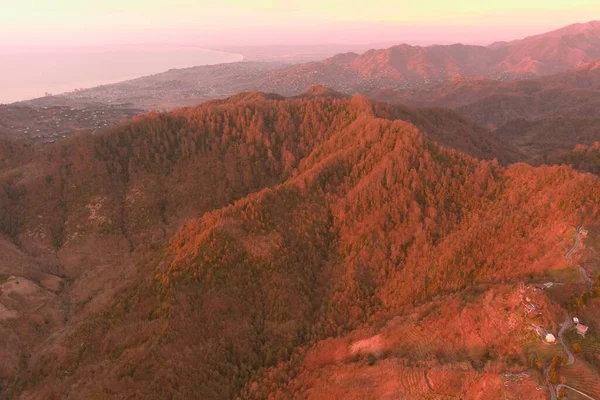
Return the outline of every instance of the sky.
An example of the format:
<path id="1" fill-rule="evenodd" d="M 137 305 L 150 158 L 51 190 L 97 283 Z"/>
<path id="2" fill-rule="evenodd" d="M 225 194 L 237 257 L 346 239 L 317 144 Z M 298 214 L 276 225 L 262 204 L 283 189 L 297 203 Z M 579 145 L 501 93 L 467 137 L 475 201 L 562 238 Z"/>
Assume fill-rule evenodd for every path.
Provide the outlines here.
<path id="1" fill-rule="evenodd" d="M 100 44 L 171 43 L 202 45 L 247 45 L 339 43 L 407 42 L 415 41 L 481 43 L 520 38 L 571 24 L 600 18 L 600 0 L 317 0 L 0 0 L 0 46 L 66 46 Z"/>

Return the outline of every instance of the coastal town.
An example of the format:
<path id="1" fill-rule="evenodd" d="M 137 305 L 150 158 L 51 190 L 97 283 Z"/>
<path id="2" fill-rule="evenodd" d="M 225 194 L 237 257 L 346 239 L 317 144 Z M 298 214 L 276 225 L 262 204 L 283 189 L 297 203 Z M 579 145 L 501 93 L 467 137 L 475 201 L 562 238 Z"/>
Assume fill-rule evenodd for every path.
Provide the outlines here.
<path id="1" fill-rule="evenodd" d="M 31 142 L 36 145 L 47 145 L 74 135 L 79 132 L 85 132 L 94 133 L 98 131 L 118 124 L 142 112 L 143 111 L 126 105 L 107 105 L 96 103 L 76 103 L 52 96 L 46 98 L 38 99 L 32 104 L 17 103 L 9 105 L 0 105 L 0 137 L 7 139 L 22 139 Z"/>

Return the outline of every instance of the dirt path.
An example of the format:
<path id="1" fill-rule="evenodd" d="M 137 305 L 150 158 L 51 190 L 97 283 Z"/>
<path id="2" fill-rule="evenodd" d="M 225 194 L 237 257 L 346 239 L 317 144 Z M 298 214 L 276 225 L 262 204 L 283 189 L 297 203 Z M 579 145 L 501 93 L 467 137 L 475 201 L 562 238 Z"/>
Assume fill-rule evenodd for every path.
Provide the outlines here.
<path id="1" fill-rule="evenodd" d="M 425 370 L 424 377 L 425 375 L 425 380 L 428 387 L 433 393 L 437 393 L 436 392 L 433 387 L 432 383 L 428 375 L 428 370 Z"/>

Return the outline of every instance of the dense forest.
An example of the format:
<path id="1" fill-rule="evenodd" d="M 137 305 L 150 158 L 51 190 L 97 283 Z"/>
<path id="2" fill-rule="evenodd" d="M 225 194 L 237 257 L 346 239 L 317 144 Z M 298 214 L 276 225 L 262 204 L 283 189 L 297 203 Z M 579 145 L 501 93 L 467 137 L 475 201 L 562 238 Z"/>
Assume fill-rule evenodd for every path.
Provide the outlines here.
<path id="1" fill-rule="evenodd" d="M 550 163 L 557 164 L 567 164 L 578 170 L 585 172 L 589 172 L 599 176 L 600 172 L 600 142 L 594 142 L 593 144 L 588 146 L 584 145 L 577 145 L 573 150 L 560 152 L 549 157 L 543 159 L 540 161 L 550 164 Z"/>
<path id="2" fill-rule="evenodd" d="M 430 323 L 443 333 L 452 312 L 472 314 L 471 325 L 477 325 L 480 300 L 500 315 L 519 282 L 541 280 L 549 270 L 564 266 L 565 234 L 575 225 L 595 219 L 600 211 L 600 184 L 595 176 L 564 166 L 501 165 L 516 152 L 452 112 L 437 109 L 417 110 L 370 101 L 361 96 L 346 97 L 315 90 L 291 100 L 259 93 L 247 93 L 167 113 L 148 114 L 97 135 L 79 136 L 43 149 L 3 142 L 0 181 L 0 229 L 4 238 L 39 260 L 58 258 L 57 273 L 68 283 L 71 306 L 60 334 L 31 351 L 31 342 L 39 336 L 22 335 L 18 350 L 24 359 L 17 372 L 2 377 L 2 392 L 9 398 L 268 398 L 289 398 L 293 392 L 307 390 L 335 367 L 352 377 L 371 364 L 401 374 L 425 376 L 428 380 L 463 379 L 463 387 L 439 389 L 447 394 L 469 391 L 487 379 L 500 379 L 498 370 L 506 364 L 528 363 L 521 330 L 504 343 L 493 337 L 477 348 L 466 343 L 446 349 L 424 349 L 407 360 L 401 338 L 383 361 L 360 350 L 319 371 L 321 349 L 359 332 L 375 332 L 387 326 L 391 338 L 395 320 L 420 309 L 420 329 Z M 591 170 L 594 165 L 568 158 L 575 168 Z M 573 154 L 591 155 L 595 148 L 577 148 Z M 509 354 L 498 356 L 499 346 L 511 346 Z M 79 294 L 92 287 L 92 296 Z"/>

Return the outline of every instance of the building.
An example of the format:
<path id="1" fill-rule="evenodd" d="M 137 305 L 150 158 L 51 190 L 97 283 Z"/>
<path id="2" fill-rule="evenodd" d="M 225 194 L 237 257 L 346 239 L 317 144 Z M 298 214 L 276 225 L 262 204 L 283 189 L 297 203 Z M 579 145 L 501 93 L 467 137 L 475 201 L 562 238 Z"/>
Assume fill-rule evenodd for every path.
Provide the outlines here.
<path id="1" fill-rule="evenodd" d="M 539 290 L 546 290 L 551 288 L 555 285 L 554 284 L 553 282 L 545 282 L 547 283 L 540 284 L 536 284 L 534 287 L 534 291 Z"/>
<path id="2" fill-rule="evenodd" d="M 556 340 L 555 336 L 551 333 L 546 333 L 546 335 L 544 337 L 544 341 L 548 343 L 555 343 L 556 341 Z"/>
<path id="3" fill-rule="evenodd" d="M 541 314 L 541 308 L 537 304 L 529 302 L 528 302 L 524 305 L 526 313 L 529 317 L 533 317 Z"/>
<path id="4" fill-rule="evenodd" d="M 545 329 L 540 326 L 532 324 L 531 327 L 535 330 L 538 335 L 544 342 L 548 344 L 552 344 L 556 343 L 556 337 L 549 331 Z"/>
<path id="5" fill-rule="evenodd" d="M 589 327 L 578 323 L 576 326 L 576 331 L 580 336 L 585 337 L 589 330 Z"/>

